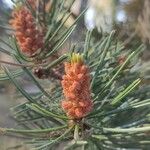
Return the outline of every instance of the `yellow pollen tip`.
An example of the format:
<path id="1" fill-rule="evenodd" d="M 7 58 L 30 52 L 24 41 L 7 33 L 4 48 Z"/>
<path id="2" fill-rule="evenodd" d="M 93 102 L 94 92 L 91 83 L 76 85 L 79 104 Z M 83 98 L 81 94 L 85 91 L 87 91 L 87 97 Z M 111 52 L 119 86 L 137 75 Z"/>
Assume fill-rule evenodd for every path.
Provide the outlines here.
<path id="1" fill-rule="evenodd" d="M 71 56 L 71 63 L 83 63 L 83 55 L 78 53 L 73 53 Z"/>
<path id="2" fill-rule="evenodd" d="M 22 5 L 21 3 L 17 3 L 14 7 L 15 12 L 16 11 L 21 10 L 19 9 L 23 6 Z"/>

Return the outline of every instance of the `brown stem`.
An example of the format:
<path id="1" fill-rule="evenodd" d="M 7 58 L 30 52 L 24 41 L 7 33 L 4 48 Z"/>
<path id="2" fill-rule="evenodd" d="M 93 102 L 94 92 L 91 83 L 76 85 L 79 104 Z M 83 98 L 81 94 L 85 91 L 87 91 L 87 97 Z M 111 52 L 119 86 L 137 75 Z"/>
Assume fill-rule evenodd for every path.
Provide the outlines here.
<path id="1" fill-rule="evenodd" d="M 53 68 L 50 72 L 50 77 L 52 77 L 59 80 L 62 80 L 62 76 L 60 72 L 59 74 L 59 72 L 54 70 Z"/>

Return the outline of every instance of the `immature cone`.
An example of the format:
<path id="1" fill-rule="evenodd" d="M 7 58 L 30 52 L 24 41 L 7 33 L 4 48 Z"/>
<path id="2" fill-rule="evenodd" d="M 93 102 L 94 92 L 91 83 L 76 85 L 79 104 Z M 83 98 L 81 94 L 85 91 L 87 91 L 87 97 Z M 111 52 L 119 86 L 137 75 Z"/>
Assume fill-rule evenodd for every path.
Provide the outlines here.
<path id="1" fill-rule="evenodd" d="M 88 114 L 91 110 L 93 105 L 90 94 L 91 93 L 90 88 L 90 76 L 88 67 L 84 64 L 82 56 L 78 54 L 73 54 L 72 56 L 71 63 L 65 63 L 65 69 L 66 75 L 63 76 L 62 84 L 64 96 L 65 96 L 65 100 L 62 101 L 62 107 L 67 114 L 71 119 L 79 119 L 83 117 Z"/>
<path id="2" fill-rule="evenodd" d="M 30 56 L 31 56 L 39 49 L 43 47 L 43 35 L 41 31 L 37 29 L 35 22 L 35 20 L 32 15 L 29 9 L 28 9 L 24 6 L 20 6 L 14 10 L 12 14 L 13 19 L 10 20 L 10 23 L 15 31 L 16 38 L 22 52 Z"/>
<path id="3" fill-rule="evenodd" d="M 30 5 L 34 11 L 36 8 L 37 0 L 27 0 Z"/>

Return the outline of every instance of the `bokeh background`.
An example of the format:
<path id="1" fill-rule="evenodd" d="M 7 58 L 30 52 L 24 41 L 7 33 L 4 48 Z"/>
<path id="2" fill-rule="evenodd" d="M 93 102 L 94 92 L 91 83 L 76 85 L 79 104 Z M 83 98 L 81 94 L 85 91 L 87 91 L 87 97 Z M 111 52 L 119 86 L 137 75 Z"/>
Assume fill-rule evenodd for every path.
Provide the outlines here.
<path id="1" fill-rule="evenodd" d="M 103 34 L 108 33 L 112 30 L 116 30 L 116 35 L 120 41 L 124 43 L 125 47 L 129 49 L 136 47 L 142 43 L 146 44 L 145 45 L 145 49 L 139 58 L 139 62 L 138 66 L 140 71 L 142 75 L 146 77 L 146 84 L 150 83 L 149 77 L 150 75 L 150 0 L 88 0 L 76 0 L 71 10 L 72 10 L 74 16 L 78 16 L 80 12 L 88 6 L 89 7 L 83 19 L 79 22 L 76 30 L 68 43 L 70 42 L 77 42 L 82 41 L 84 34 L 86 29 L 94 30 L 95 36 L 98 40 Z M 14 97 L 15 89 L 13 85 L 8 81 L 0 81 L 0 127 L 15 127 L 15 121 L 11 117 L 9 109 L 17 104 L 23 103 L 21 99 L 18 100 Z M 0 39 L 6 40 L 8 39 L 4 36 L 10 33 L 8 21 L 10 18 L 11 10 L 13 7 L 13 3 L 9 0 L 0 0 Z M 10 137 L 2 136 L 0 139 L 0 150 L 23 150 L 30 149 L 25 146 L 21 147 L 22 140 L 14 137 Z M 28 79 L 23 79 L 25 80 L 20 79 L 24 88 L 32 90 L 36 90 L 33 85 L 29 83 Z M 0 60 L 3 60 L 11 62 L 14 61 L 0 52 Z M 71 24 L 74 20 L 71 17 L 67 24 Z M 0 47 L 4 47 L 0 41 Z M 15 67 L 9 66 L 11 69 L 15 69 Z M 83 33 L 79 37 L 79 33 Z"/>

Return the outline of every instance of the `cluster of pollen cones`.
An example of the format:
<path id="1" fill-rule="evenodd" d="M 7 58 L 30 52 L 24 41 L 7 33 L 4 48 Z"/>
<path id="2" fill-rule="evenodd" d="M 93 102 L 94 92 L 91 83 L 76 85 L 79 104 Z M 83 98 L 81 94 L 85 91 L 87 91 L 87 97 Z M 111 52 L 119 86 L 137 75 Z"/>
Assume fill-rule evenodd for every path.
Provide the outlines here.
<path id="1" fill-rule="evenodd" d="M 63 91 L 65 99 L 63 100 L 62 101 L 61 105 L 64 110 L 67 114 L 68 117 L 72 119 L 80 119 L 87 115 L 91 110 L 93 106 L 92 99 L 91 101 L 90 81 L 90 77 L 89 68 L 84 64 L 82 55 L 76 54 L 72 54 L 71 62 L 66 62 L 65 65 L 65 74 L 61 82 L 62 83 Z M 37 28 L 37 26 L 34 18 L 30 10 L 25 6 L 22 6 L 22 5 L 15 8 L 12 14 L 12 18 L 10 21 L 10 23 L 15 31 L 15 35 L 19 46 L 20 46 L 21 51 L 25 54 L 29 56 L 34 56 L 34 55 L 38 50 L 42 48 L 44 44 L 43 39 L 44 39 L 43 32 Z M 32 0 L 28 0 L 28 1 L 31 5 L 32 9 L 36 7 L 36 3 Z"/>

